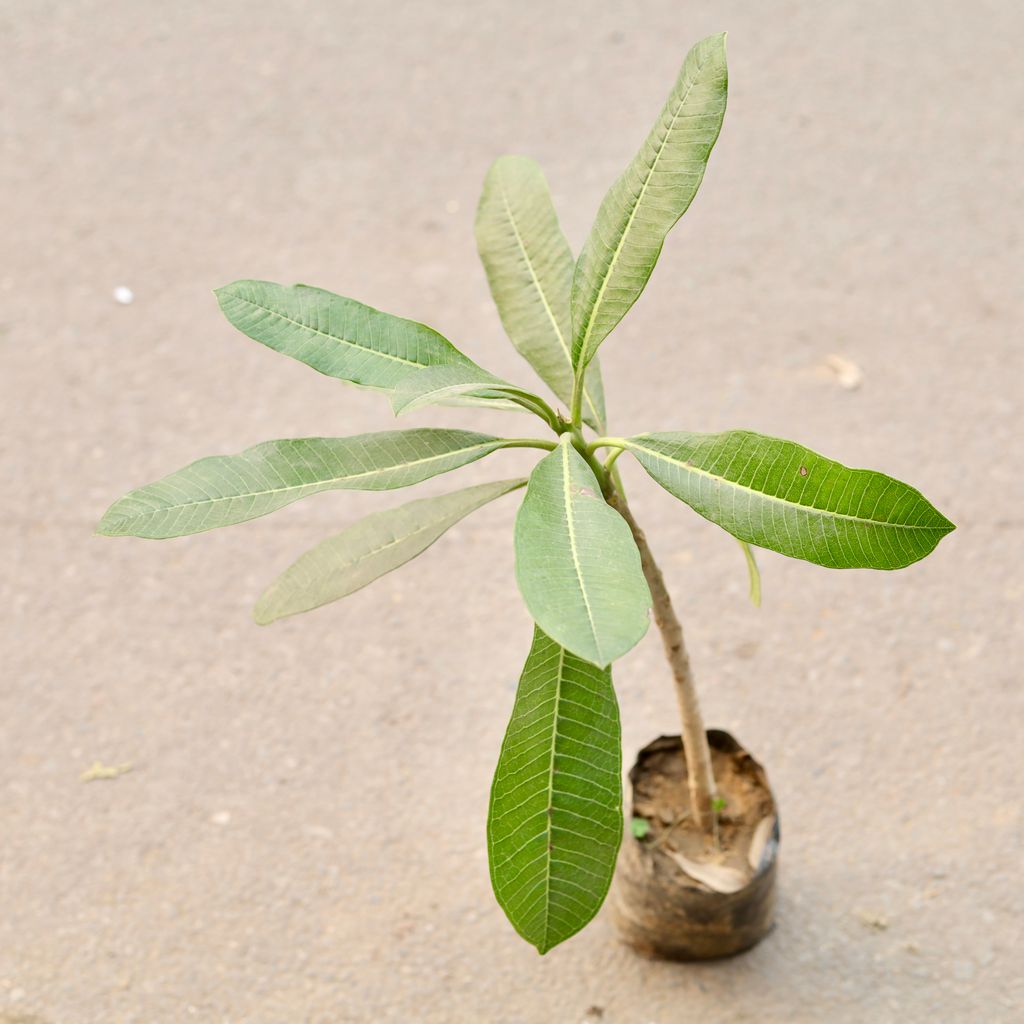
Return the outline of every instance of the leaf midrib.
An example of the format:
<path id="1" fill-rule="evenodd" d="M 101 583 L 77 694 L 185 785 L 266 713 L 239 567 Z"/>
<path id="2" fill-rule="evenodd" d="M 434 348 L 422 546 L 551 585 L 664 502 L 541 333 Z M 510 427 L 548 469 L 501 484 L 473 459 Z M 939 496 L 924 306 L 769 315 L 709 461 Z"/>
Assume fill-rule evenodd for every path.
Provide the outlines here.
<path id="1" fill-rule="evenodd" d="M 194 501 L 180 503 L 176 505 L 164 505 L 133 515 L 124 515 L 119 522 L 133 521 L 149 516 L 191 507 L 213 505 L 219 502 L 235 500 L 239 498 L 261 497 L 268 495 L 300 490 L 325 484 L 334 484 L 340 481 L 355 480 L 388 472 L 426 464 L 452 455 L 470 452 L 489 447 L 496 442 L 486 442 L 471 447 L 455 449 L 428 457 L 355 474 L 328 478 L 288 487 L 272 488 Z"/>
<path id="2" fill-rule="evenodd" d="M 654 173 L 674 128 L 680 112 L 685 104 L 701 70 L 707 62 L 707 57 L 703 62 L 698 64 L 686 89 L 680 98 L 668 129 L 645 176 L 641 190 L 631 210 L 625 226 L 619 238 L 594 302 L 591 307 L 580 350 L 581 363 L 585 368 L 588 341 L 592 333 L 597 311 L 602 303 L 605 292 L 637 213 L 642 203 Z"/>
<path id="3" fill-rule="evenodd" d="M 568 365 L 571 379 L 574 374 L 571 348 L 559 326 L 543 287 L 534 268 L 532 260 L 518 227 L 517 221 L 510 205 L 504 184 L 499 175 L 499 186 L 504 207 L 518 247 L 532 279 L 546 314 L 551 323 Z M 602 420 L 598 412 L 589 390 L 584 382 L 583 390 L 584 396 L 596 423 L 601 424 Z"/>
<path id="4" fill-rule="evenodd" d="M 566 519 L 570 549 L 581 595 L 587 615 L 589 628 L 591 632 L 598 658 L 602 657 L 600 643 L 598 639 L 592 608 L 581 568 L 571 501 L 569 450 L 569 444 L 562 444 L 563 497 L 566 511 Z"/>
<path id="5" fill-rule="evenodd" d="M 626 447 L 642 451 L 659 459 L 682 468 L 685 472 L 703 476 L 764 499 L 807 513 L 816 513 L 820 516 L 843 519 L 864 525 L 879 526 L 891 529 L 924 530 L 943 530 L 943 526 L 929 525 L 906 524 L 831 511 L 811 505 L 805 505 L 757 490 L 746 485 L 736 482 L 642 445 L 631 439 L 627 443 Z"/>
<path id="6" fill-rule="evenodd" d="M 555 763 L 562 692 L 562 685 L 565 661 L 565 648 L 558 644 L 559 653 L 550 755 L 548 782 L 545 848 L 545 874 L 547 883 L 544 892 L 544 918 L 543 933 L 545 950 L 549 945 L 551 881 L 552 869 L 553 806 Z"/>
<path id="7" fill-rule="evenodd" d="M 264 311 L 272 316 L 309 332 L 338 343 L 348 345 L 355 348 L 361 352 L 392 360 L 406 365 L 419 367 L 428 365 L 363 345 L 350 339 L 318 329 L 307 323 L 288 316 L 273 308 L 248 297 L 237 295 L 238 300 Z"/>

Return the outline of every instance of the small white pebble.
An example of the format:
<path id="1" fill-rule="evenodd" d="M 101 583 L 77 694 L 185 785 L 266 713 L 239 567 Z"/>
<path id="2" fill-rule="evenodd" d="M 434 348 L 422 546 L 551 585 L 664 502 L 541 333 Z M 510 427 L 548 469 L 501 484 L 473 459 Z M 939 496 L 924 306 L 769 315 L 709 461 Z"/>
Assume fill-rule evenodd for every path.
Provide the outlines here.
<path id="1" fill-rule="evenodd" d="M 115 288 L 113 292 L 113 296 L 116 302 L 123 305 L 130 305 L 133 301 L 134 295 L 131 289 L 123 285 Z"/>
<path id="2" fill-rule="evenodd" d="M 227 825 L 230 822 L 231 816 L 230 812 L 226 811 L 219 811 L 210 816 L 211 823 L 221 826 Z"/>

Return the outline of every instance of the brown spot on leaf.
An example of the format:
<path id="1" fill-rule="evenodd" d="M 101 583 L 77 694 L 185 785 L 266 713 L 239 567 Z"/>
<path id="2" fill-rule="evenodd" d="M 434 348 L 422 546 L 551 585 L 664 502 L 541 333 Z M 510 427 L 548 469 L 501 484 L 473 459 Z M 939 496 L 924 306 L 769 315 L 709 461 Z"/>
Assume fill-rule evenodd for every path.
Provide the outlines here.
<path id="1" fill-rule="evenodd" d="M 799 475 L 802 477 L 806 477 L 808 474 L 808 470 L 806 466 L 801 465 L 799 469 Z"/>

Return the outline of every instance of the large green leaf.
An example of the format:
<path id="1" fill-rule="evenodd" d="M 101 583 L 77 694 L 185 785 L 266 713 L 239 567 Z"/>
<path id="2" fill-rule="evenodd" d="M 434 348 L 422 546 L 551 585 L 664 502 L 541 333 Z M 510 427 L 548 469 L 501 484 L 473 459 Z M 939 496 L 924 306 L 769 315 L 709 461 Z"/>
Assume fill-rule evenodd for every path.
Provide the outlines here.
<path id="1" fill-rule="evenodd" d="M 308 365 L 321 373 L 367 388 L 390 391 L 405 374 L 425 366 L 474 364 L 439 333 L 422 324 L 395 316 L 321 289 L 303 285 L 285 286 L 264 281 L 242 280 L 216 291 L 219 303 L 229 322 L 252 339 Z"/>
<path id="2" fill-rule="evenodd" d="M 373 513 L 305 553 L 266 590 L 255 605 L 254 618 L 261 624 L 313 609 L 347 596 L 409 561 L 427 549 L 446 531 L 474 510 L 525 484 L 526 480 L 518 479 L 481 484 L 448 494 L 416 500 L 395 508 Z"/>
<path id="3" fill-rule="evenodd" d="M 652 131 L 629 166 L 607 193 L 577 264 L 572 288 L 573 358 L 577 369 L 587 366 L 601 344 L 641 294 L 653 270 L 669 230 L 687 210 L 700 185 L 712 149 L 718 137 L 726 108 L 727 76 L 724 33 L 701 41 L 687 54 L 676 84 Z"/>
<path id="4" fill-rule="evenodd" d="M 604 501 L 592 470 L 564 435 L 558 448 L 534 467 L 515 525 L 516 574 L 519 587 L 533 619 L 546 633 L 575 654 L 603 667 L 629 650 L 644 636 L 649 624 L 650 593 L 641 568 L 639 553 L 626 521 Z"/>
<path id="5" fill-rule="evenodd" d="M 665 433 L 639 435 L 623 442 L 653 478 L 674 495 L 742 541 L 832 568 L 898 569 L 925 557 L 954 526 L 915 489 L 881 473 L 860 469 L 851 469 L 792 442 L 743 431 L 731 431 L 717 434 Z"/>
<path id="6" fill-rule="evenodd" d="M 131 492 L 111 505 L 99 524 L 98 533 L 113 536 L 129 535 L 157 539 L 181 536 L 239 523 L 267 514 L 308 495 L 331 489 L 383 490 L 408 486 L 474 461 L 503 446 L 500 438 L 459 430 L 422 428 L 358 435 L 347 438 L 312 438 L 264 442 L 236 455 L 207 457 L 160 480 Z"/>
<path id="7" fill-rule="evenodd" d="M 518 933 L 543 954 L 581 929 L 596 915 L 608 891 L 623 831 L 620 720 L 609 669 L 601 669 L 573 655 L 544 634 L 538 626 L 521 679 L 493 781 L 488 822 L 488 850 L 492 884 L 498 901 Z"/>
<path id="8" fill-rule="evenodd" d="M 514 346 L 567 407 L 571 404 L 574 376 L 571 346 L 570 298 L 574 268 L 572 252 L 560 228 L 545 177 L 537 162 L 522 156 L 502 156 L 493 163 L 486 176 L 476 218 L 476 235 L 478 248 L 503 325 Z M 605 414 L 603 388 L 598 364 L 592 364 L 586 377 L 582 408 L 585 421 L 600 432 L 604 430 Z"/>

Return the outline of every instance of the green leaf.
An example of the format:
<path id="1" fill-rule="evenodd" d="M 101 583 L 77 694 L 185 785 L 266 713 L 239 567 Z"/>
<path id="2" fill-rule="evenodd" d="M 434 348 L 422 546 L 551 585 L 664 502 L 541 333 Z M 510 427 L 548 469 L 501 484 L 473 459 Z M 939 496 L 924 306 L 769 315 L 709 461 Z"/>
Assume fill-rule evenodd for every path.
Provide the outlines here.
<path id="1" fill-rule="evenodd" d="M 518 584 L 533 619 L 546 633 L 576 655 L 603 667 L 631 649 L 644 635 L 649 625 L 650 593 L 641 568 L 639 553 L 626 521 L 603 500 L 597 480 L 585 461 L 564 435 L 558 448 L 539 462 L 532 473 L 515 525 L 516 572 Z"/>
<path id="2" fill-rule="evenodd" d="M 794 443 L 745 431 L 731 431 L 717 434 L 669 433 L 639 435 L 623 442 L 653 478 L 676 497 L 742 541 L 832 568 L 898 569 L 925 557 L 954 526 L 915 489 L 886 475 L 873 471 L 849 468 Z"/>
<path id="3" fill-rule="evenodd" d="M 747 542 L 740 540 L 738 542 L 744 555 L 748 571 L 749 583 L 749 597 L 752 604 L 756 607 L 761 607 L 762 597 L 761 576 L 752 548 Z"/>
<path id="4" fill-rule="evenodd" d="M 187 535 L 242 522 L 267 514 L 311 494 L 334 489 L 383 490 L 408 486 L 474 461 L 503 446 L 501 438 L 459 430 L 424 428 L 357 435 L 349 438 L 312 438 L 263 442 L 237 455 L 207 457 L 160 480 L 131 492 L 110 506 L 96 532 L 110 536 L 129 535 L 157 539 Z"/>
<path id="5" fill-rule="evenodd" d="M 571 346 L 570 299 L 574 267 L 572 253 L 560 227 L 544 174 L 535 160 L 520 156 L 502 156 L 493 163 L 486 176 L 476 218 L 476 239 L 493 297 L 505 329 L 514 346 L 565 405 L 571 404 L 574 376 Z M 585 422 L 600 432 L 604 430 L 605 414 L 603 387 L 598 364 L 592 364 L 586 378 L 582 405 Z"/>
<path id="6" fill-rule="evenodd" d="M 538 628 L 521 679 L 493 781 L 488 822 L 488 850 L 492 884 L 498 901 L 518 933 L 543 954 L 583 928 L 600 909 L 610 884 L 623 831 L 620 720 L 609 669 L 599 669 L 561 647 Z"/>
<path id="7" fill-rule="evenodd" d="M 650 823 L 647 819 L 640 817 L 633 817 L 631 820 L 631 832 L 635 839 L 641 840 L 645 838 L 649 833 L 651 829 Z"/>
<path id="8" fill-rule="evenodd" d="M 702 40 L 689 52 L 667 103 L 636 157 L 606 195 L 576 267 L 571 304 L 574 330 L 573 359 L 577 370 L 587 366 L 599 347 L 641 294 L 654 268 L 668 232 L 688 208 L 701 183 L 709 157 L 720 131 L 727 100 L 727 75 L 724 33 Z"/>
<path id="9" fill-rule="evenodd" d="M 391 395 L 392 408 L 397 416 L 431 405 L 446 404 L 457 398 L 474 398 L 490 404 L 510 404 L 515 410 L 537 412 L 547 421 L 553 424 L 553 418 L 545 414 L 544 410 L 550 411 L 543 399 L 524 389 L 503 380 L 477 366 L 471 364 L 430 367 L 407 374 L 396 386 Z"/>
<path id="10" fill-rule="evenodd" d="M 265 591 L 255 606 L 254 617 L 258 624 L 267 624 L 275 620 L 319 607 L 349 595 L 404 564 L 423 552 L 451 527 L 473 511 L 526 483 L 522 478 L 483 484 L 448 494 L 416 500 L 395 508 L 372 514 L 306 552 Z"/>
<path id="11" fill-rule="evenodd" d="M 321 373 L 366 388 L 390 391 L 405 374 L 425 366 L 474 364 L 439 333 L 422 324 L 395 316 L 321 289 L 303 285 L 285 286 L 264 281 L 242 280 L 219 289 L 216 294 L 222 310 L 233 325 L 254 340 L 306 364 Z"/>

